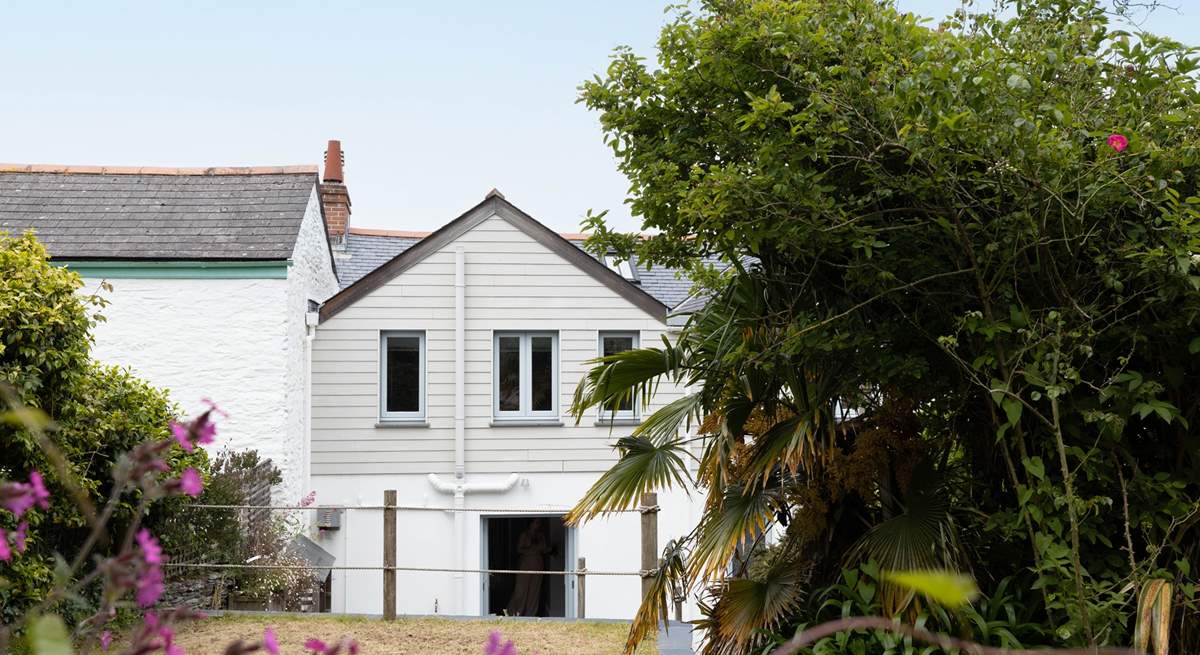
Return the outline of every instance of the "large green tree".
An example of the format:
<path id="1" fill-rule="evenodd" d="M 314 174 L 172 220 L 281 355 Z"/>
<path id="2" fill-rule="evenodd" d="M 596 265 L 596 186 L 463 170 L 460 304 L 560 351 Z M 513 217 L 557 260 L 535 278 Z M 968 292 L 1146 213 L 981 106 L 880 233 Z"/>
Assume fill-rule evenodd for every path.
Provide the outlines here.
<path id="1" fill-rule="evenodd" d="M 658 583 L 705 592 L 709 652 L 740 652 L 770 644 L 801 624 L 844 612 L 882 612 L 970 633 L 991 644 L 1129 644 L 1158 617 L 1169 624 L 1174 648 L 1200 649 L 1194 572 L 1200 564 L 1200 443 L 1192 427 L 1200 418 L 1200 190 L 1196 57 L 1191 49 L 1153 34 L 1124 31 L 1108 9 L 1090 0 L 1002 1 L 995 12 L 958 14 L 935 26 L 877 0 L 708 0 L 678 11 L 662 33 L 654 68 L 627 49 L 618 52 L 606 74 L 583 85 L 582 102 L 599 113 L 606 138 L 631 184 L 629 205 L 653 237 L 622 236 L 594 217 L 592 245 L 634 254 L 644 263 L 691 268 L 708 300 L 674 342 L 601 360 L 576 392 L 576 413 L 631 395 L 645 401 L 665 377 L 687 384 L 693 393 L 652 415 L 619 445 L 622 457 L 575 509 L 578 518 L 630 506 L 642 491 L 695 485 L 707 494 L 706 509 L 694 532 L 668 548 Z M 966 613 L 949 614 L 879 580 L 879 569 L 956 568 L 974 573 L 986 598 Z M 818 652 L 884 652 L 891 642 L 879 635 L 854 635 L 825 643 Z M 639 616 L 634 641 L 666 610 L 659 597 L 650 597 Z M 704 268 L 714 257 L 730 264 L 724 272 Z"/>
<path id="2" fill-rule="evenodd" d="M 167 394 L 121 368 L 99 364 L 90 357 L 91 331 L 105 302 L 97 293 L 87 293 L 79 274 L 52 263 L 46 250 L 32 235 L 10 236 L 0 232 L 0 420 L 0 480 L 23 480 L 32 469 L 40 471 L 52 493 L 49 510 L 28 513 L 32 529 L 27 552 L 7 563 L 0 561 L 0 623 L 5 623 L 31 604 L 41 600 L 54 583 L 56 554 L 77 552 L 99 513 L 82 511 L 79 505 L 103 508 L 112 490 L 112 472 L 129 450 L 143 442 L 170 438 L 169 422 L 178 415 Z M 206 468 L 207 457 L 201 449 L 191 454 L 173 448 L 167 462 L 176 473 L 187 466 Z M 110 535 L 119 535 L 135 511 L 145 511 L 133 500 L 119 507 L 108 526 Z M 0 528 L 10 535 L 17 526 L 10 512 L 0 512 Z M 30 429 L 28 410 L 36 410 L 47 423 L 44 430 Z M 87 601 L 83 598 L 64 610 L 70 615 L 87 612 Z M 167 512 L 179 498 L 161 502 L 156 509 Z M 111 553 L 112 543 L 100 543 L 99 553 Z"/>

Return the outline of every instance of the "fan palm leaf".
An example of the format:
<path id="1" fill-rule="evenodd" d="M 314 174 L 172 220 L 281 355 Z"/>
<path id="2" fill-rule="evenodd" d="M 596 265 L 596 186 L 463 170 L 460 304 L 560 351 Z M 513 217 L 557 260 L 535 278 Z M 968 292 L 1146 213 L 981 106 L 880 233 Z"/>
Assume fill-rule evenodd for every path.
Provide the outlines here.
<path id="1" fill-rule="evenodd" d="M 618 461 L 595 482 L 567 515 L 566 520 L 571 524 L 613 512 L 628 510 L 636 506 L 642 494 L 675 486 L 684 487 L 691 478 L 684 458 L 688 456 L 686 441 L 675 437 L 653 439 L 637 436 L 619 438 L 616 446 L 620 453 Z"/>

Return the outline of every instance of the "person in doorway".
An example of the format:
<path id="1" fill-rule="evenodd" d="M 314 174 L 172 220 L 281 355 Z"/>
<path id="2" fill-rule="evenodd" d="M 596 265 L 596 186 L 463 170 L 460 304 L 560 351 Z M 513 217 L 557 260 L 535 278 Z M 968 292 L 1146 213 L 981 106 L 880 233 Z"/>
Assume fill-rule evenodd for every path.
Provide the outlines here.
<path id="1" fill-rule="evenodd" d="M 543 528 L 542 518 L 534 517 L 518 538 L 519 570 L 526 571 L 536 571 L 545 570 L 546 556 L 551 550 Z M 516 582 L 513 593 L 507 606 L 507 614 L 511 616 L 537 616 L 540 609 L 543 574 L 529 573 L 516 574 Z"/>

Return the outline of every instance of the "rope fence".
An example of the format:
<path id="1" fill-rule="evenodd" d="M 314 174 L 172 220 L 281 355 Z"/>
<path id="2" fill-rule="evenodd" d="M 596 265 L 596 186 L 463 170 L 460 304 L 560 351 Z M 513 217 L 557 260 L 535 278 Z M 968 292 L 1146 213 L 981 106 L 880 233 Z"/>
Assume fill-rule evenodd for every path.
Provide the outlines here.
<path id="1" fill-rule="evenodd" d="M 329 559 L 277 559 L 278 545 L 270 545 L 257 549 L 198 549 L 195 557 L 184 556 L 162 564 L 165 568 L 174 570 L 193 597 L 216 599 L 228 590 L 245 590 L 240 581 L 242 574 L 254 576 L 256 570 L 267 576 L 273 571 L 286 576 L 299 572 L 318 573 L 314 600 L 306 601 L 305 606 L 318 609 L 308 611 L 329 611 L 331 572 L 377 571 L 383 575 L 382 613 L 385 620 L 395 620 L 397 613 L 397 573 L 442 573 L 453 574 L 554 576 L 571 581 L 577 595 L 574 611 L 576 618 L 585 618 L 585 583 L 588 576 L 641 578 L 641 595 L 630 599 L 635 607 L 653 587 L 653 579 L 662 565 L 658 550 L 658 513 L 657 494 L 644 493 L 638 506 L 612 512 L 640 514 L 640 568 L 626 570 L 591 570 L 586 567 L 586 558 L 579 557 L 573 568 L 552 569 L 470 568 L 451 566 L 404 566 L 397 562 L 398 531 L 397 512 L 431 512 L 461 514 L 490 514 L 513 517 L 567 514 L 570 507 L 443 507 L 424 505 L 398 505 L 395 490 L 386 490 L 383 505 L 277 505 L 264 498 L 263 504 L 184 504 L 181 508 L 199 511 L 234 512 L 232 519 L 253 540 L 268 526 L 297 520 L 298 516 L 273 514 L 279 512 L 382 512 L 382 561 L 378 564 L 337 564 Z M 181 522 L 215 520 L 192 514 L 178 516 Z M 676 619 L 681 619 L 681 599 L 675 599 Z M 264 556 L 279 563 L 254 563 Z M 328 529 L 339 529 L 340 518 Z M 317 522 L 322 525 L 325 517 L 318 515 Z M 203 561 L 210 559 L 224 559 L 220 562 Z"/>

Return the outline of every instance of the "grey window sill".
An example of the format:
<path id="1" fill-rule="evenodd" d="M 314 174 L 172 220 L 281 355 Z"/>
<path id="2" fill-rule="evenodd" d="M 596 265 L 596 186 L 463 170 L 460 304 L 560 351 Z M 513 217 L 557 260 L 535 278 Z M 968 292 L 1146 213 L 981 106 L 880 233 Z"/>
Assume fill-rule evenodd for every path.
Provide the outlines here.
<path id="1" fill-rule="evenodd" d="M 375 424 L 374 428 L 393 429 L 420 428 L 429 428 L 429 423 L 423 419 L 409 419 L 407 420 L 382 420 Z"/>
<path id="2" fill-rule="evenodd" d="M 603 418 L 599 419 L 595 422 L 595 426 L 610 427 L 636 426 L 641 424 L 642 420 L 640 418 L 632 417 L 624 417 L 622 418 Z"/>
<path id="3" fill-rule="evenodd" d="M 563 422 L 558 419 L 505 419 L 495 418 L 490 423 L 490 427 L 559 427 L 563 426 Z"/>

